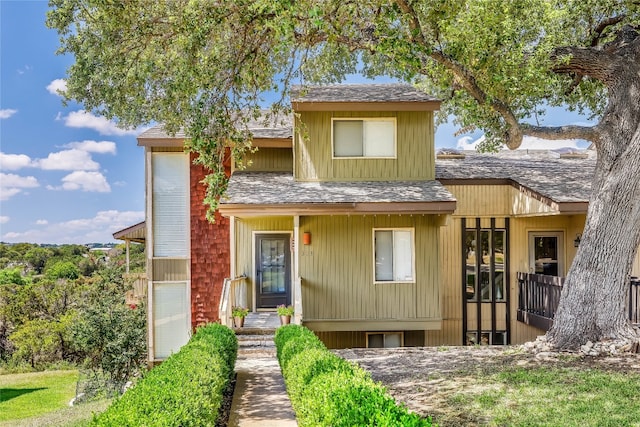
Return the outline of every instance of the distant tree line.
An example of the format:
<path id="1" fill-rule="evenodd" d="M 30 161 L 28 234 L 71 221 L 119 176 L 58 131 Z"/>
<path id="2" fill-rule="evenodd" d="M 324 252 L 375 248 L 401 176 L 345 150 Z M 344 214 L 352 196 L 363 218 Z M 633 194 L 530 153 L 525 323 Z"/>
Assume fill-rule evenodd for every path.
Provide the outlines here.
<path id="1" fill-rule="evenodd" d="M 83 245 L 64 245 L 56 247 L 45 247 L 33 244 L 21 243 L 12 245 L 0 244 L 0 370 L 45 369 L 60 363 L 77 365 L 99 373 L 115 383 L 122 384 L 143 367 L 146 359 L 146 317 L 144 303 L 126 304 L 125 295 L 132 285 L 123 279 L 125 268 L 124 246 L 120 245 L 106 252 L 94 251 Z M 132 245 L 130 253 L 130 271 L 144 271 L 144 245 Z"/>

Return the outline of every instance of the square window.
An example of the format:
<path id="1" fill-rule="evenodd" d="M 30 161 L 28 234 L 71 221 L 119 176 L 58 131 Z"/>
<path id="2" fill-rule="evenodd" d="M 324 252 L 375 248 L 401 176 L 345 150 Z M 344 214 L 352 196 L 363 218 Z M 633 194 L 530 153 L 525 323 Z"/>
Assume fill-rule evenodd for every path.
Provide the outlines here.
<path id="1" fill-rule="evenodd" d="M 396 125 L 395 118 L 382 118 L 380 119 L 359 119 L 355 120 L 347 119 L 335 119 L 332 121 L 333 141 L 333 155 L 337 158 L 344 157 L 395 158 L 395 143 Z"/>
<path id="2" fill-rule="evenodd" d="M 404 332 L 366 332 L 366 344 L 367 348 L 393 348 L 404 347 Z"/>
<path id="3" fill-rule="evenodd" d="M 414 282 L 414 246 L 413 229 L 390 229 L 388 230 L 374 230 L 374 240 L 375 282 Z"/>

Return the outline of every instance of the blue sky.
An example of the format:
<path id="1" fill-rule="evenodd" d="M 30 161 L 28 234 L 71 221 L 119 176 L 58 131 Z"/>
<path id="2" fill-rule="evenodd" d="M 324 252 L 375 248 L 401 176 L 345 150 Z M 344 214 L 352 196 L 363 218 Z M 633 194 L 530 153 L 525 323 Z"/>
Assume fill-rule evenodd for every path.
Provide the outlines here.
<path id="1" fill-rule="evenodd" d="M 47 28 L 44 23 L 48 6 L 46 1 L 0 1 L 0 242 L 58 243 L 113 242 L 112 233 L 144 219 L 144 150 L 136 145 L 136 136 L 143 130 L 124 131 L 105 119 L 84 111 L 81 105 L 71 103 L 65 107 L 55 89 L 63 88 L 66 69 L 74 62 L 72 57 L 55 55 L 59 39 L 56 32 Z M 439 127 L 436 137 L 436 147 L 471 148 L 481 135 L 454 136 L 455 128 L 451 123 Z M 550 114 L 546 124 L 551 125 L 581 121 L 578 117 L 557 109 Z M 540 140 L 526 140 L 523 148 L 540 148 Z M 567 141 L 544 146 L 575 146 L 575 142 Z"/>

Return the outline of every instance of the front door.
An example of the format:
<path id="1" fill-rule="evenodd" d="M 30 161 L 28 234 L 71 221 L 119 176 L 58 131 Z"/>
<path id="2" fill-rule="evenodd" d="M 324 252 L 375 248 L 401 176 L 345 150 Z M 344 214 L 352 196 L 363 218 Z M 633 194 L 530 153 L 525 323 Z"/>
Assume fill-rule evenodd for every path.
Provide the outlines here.
<path id="1" fill-rule="evenodd" d="M 256 280 L 256 300 L 257 308 L 274 308 L 278 305 L 283 304 L 290 304 L 291 263 L 290 240 L 290 234 L 258 234 L 256 237 L 256 258 L 255 262 L 256 268 L 255 274 Z"/>

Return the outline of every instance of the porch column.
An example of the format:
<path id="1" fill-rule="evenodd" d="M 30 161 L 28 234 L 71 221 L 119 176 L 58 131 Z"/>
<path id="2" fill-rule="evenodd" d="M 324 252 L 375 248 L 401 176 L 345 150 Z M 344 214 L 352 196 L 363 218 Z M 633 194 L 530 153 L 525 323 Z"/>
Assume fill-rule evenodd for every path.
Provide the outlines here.
<path id="1" fill-rule="evenodd" d="M 130 271 L 130 241 L 129 239 L 125 239 L 126 251 L 126 273 L 128 274 Z"/>
<path id="2" fill-rule="evenodd" d="M 293 254 L 292 252 L 293 261 L 292 300 L 294 308 L 294 316 L 293 323 L 298 324 L 302 324 L 302 304 L 301 281 L 299 274 L 299 256 L 300 250 L 299 227 L 300 219 L 299 215 L 294 216 Z"/>

